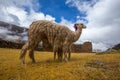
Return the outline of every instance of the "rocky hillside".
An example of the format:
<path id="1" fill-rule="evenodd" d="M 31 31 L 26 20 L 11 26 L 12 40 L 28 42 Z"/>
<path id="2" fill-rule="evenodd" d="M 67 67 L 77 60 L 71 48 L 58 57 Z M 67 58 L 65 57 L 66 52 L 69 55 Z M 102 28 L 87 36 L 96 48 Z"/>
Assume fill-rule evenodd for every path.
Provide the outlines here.
<path id="1" fill-rule="evenodd" d="M 0 22 L 0 47 L 3 48 L 15 48 L 20 49 L 26 41 L 27 39 L 27 33 L 28 29 L 23 27 L 22 27 L 12 24 L 1 21 Z"/>
<path id="2" fill-rule="evenodd" d="M 0 21 L 0 38 L 3 40 L 14 42 L 18 42 L 16 41 L 20 42 L 28 40 L 27 39 L 27 33 L 28 29 L 23 27 L 22 27 L 12 24 Z"/>
<path id="3" fill-rule="evenodd" d="M 28 30 L 27 28 L 22 27 L 12 24 L 1 21 L 0 22 L 0 27 L 2 27 L 8 29 L 8 30 L 13 32 L 17 34 L 18 33 L 22 33 Z"/>
<path id="4" fill-rule="evenodd" d="M 23 45 L 25 43 L 17 43 L 9 41 L 7 41 L 0 39 L 0 48 L 11 48 L 15 49 L 13 48 L 20 49 Z"/>
<path id="5" fill-rule="evenodd" d="M 116 45 L 111 49 L 119 50 L 120 52 L 120 44 L 118 44 Z"/>

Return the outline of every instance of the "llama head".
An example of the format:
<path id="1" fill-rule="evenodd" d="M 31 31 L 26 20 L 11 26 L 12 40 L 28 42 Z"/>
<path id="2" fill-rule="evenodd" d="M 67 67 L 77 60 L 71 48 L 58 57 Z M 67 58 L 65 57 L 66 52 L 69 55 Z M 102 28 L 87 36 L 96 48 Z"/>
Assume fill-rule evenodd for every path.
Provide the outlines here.
<path id="1" fill-rule="evenodd" d="M 75 23 L 74 26 L 75 30 L 79 29 L 77 28 L 82 29 L 87 27 L 82 23 Z"/>

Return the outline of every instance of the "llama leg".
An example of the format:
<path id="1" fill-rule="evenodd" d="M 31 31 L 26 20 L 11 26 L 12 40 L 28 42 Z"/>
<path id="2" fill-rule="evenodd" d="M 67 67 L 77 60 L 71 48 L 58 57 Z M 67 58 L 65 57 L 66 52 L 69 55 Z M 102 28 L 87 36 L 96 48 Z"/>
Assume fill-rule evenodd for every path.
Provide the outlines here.
<path id="1" fill-rule="evenodd" d="M 59 51 L 58 55 L 59 53 L 58 58 L 59 56 L 59 61 L 62 62 L 61 53 Z"/>
<path id="2" fill-rule="evenodd" d="M 33 63 L 35 63 L 34 52 L 35 48 L 38 47 L 39 41 L 35 41 L 37 42 L 32 42 L 32 46 L 31 44 L 29 51 L 29 56 Z"/>
<path id="3" fill-rule="evenodd" d="M 71 53 L 69 51 L 68 55 L 68 59 L 69 61 L 71 57 Z"/>
<path id="4" fill-rule="evenodd" d="M 60 54 L 61 53 L 57 52 L 58 57 L 58 61 L 60 61 Z"/>
<path id="5" fill-rule="evenodd" d="M 56 52 L 54 52 L 54 62 L 56 59 Z"/>
<path id="6" fill-rule="evenodd" d="M 63 61 L 63 52 L 61 52 L 61 58 Z"/>
<path id="7" fill-rule="evenodd" d="M 33 63 L 35 63 L 34 54 L 34 48 L 33 48 L 29 50 L 29 56 Z"/>
<path id="8" fill-rule="evenodd" d="M 68 60 L 67 56 L 67 52 L 64 53 L 64 59 L 66 63 Z"/>
<path id="9" fill-rule="evenodd" d="M 58 50 L 59 54 L 59 58 L 62 63 L 63 56 L 63 53 L 61 48 Z"/>
<path id="10" fill-rule="evenodd" d="M 68 60 L 70 60 L 71 56 L 71 52 L 69 48 L 68 53 Z"/>
<path id="11" fill-rule="evenodd" d="M 64 55 L 64 59 L 66 63 L 68 60 L 68 56 L 67 58 L 68 51 L 67 44 L 62 45 L 64 46 L 62 50 Z"/>
<path id="12" fill-rule="evenodd" d="M 60 61 L 62 61 L 61 57 L 61 53 L 59 49 L 57 52 L 58 57 L 58 61 L 62 62 Z"/>
<path id="13" fill-rule="evenodd" d="M 20 54 L 21 64 L 25 64 L 25 55 L 27 51 L 28 47 L 28 41 L 22 48 Z"/>

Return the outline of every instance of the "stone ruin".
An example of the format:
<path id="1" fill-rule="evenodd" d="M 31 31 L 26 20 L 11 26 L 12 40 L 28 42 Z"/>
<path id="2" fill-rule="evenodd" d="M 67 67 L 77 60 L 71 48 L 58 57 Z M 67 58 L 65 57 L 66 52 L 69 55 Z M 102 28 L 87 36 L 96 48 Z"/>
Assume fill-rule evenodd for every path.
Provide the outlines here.
<path id="1" fill-rule="evenodd" d="M 73 44 L 71 48 L 71 51 L 74 52 L 78 53 L 81 52 L 88 52 L 88 53 L 92 52 L 92 43 L 90 42 L 85 42 L 82 44 Z"/>
<path id="2" fill-rule="evenodd" d="M 90 42 L 85 42 L 82 44 L 73 44 L 71 47 L 71 51 L 76 53 L 83 52 L 88 52 L 88 53 L 92 52 L 92 43 Z M 41 50 L 46 51 L 52 51 L 52 46 L 48 44 L 44 43 L 43 44 L 43 49 Z"/>

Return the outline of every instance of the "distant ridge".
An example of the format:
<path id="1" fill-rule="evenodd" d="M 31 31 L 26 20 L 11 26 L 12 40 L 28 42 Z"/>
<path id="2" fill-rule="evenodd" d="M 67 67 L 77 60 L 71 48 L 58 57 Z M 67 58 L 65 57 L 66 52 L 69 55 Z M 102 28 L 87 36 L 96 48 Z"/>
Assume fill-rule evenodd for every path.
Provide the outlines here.
<path id="1" fill-rule="evenodd" d="M 25 44 L 23 43 L 17 43 L 4 40 L 0 39 L 0 48 L 15 48 L 13 49 L 17 48 L 15 49 L 21 49 L 21 47 Z"/>
<path id="2" fill-rule="evenodd" d="M 0 27 L 6 28 L 11 31 L 19 33 L 24 33 L 22 32 L 28 31 L 28 28 L 22 27 L 12 24 L 6 22 L 0 21 Z"/>
<path id="3" fill-rule="evenodd" d="M 120 43 L 118 44 L 113 47 L 112 48 L 112 49 L 119 50 L 120 52 Z"/>

